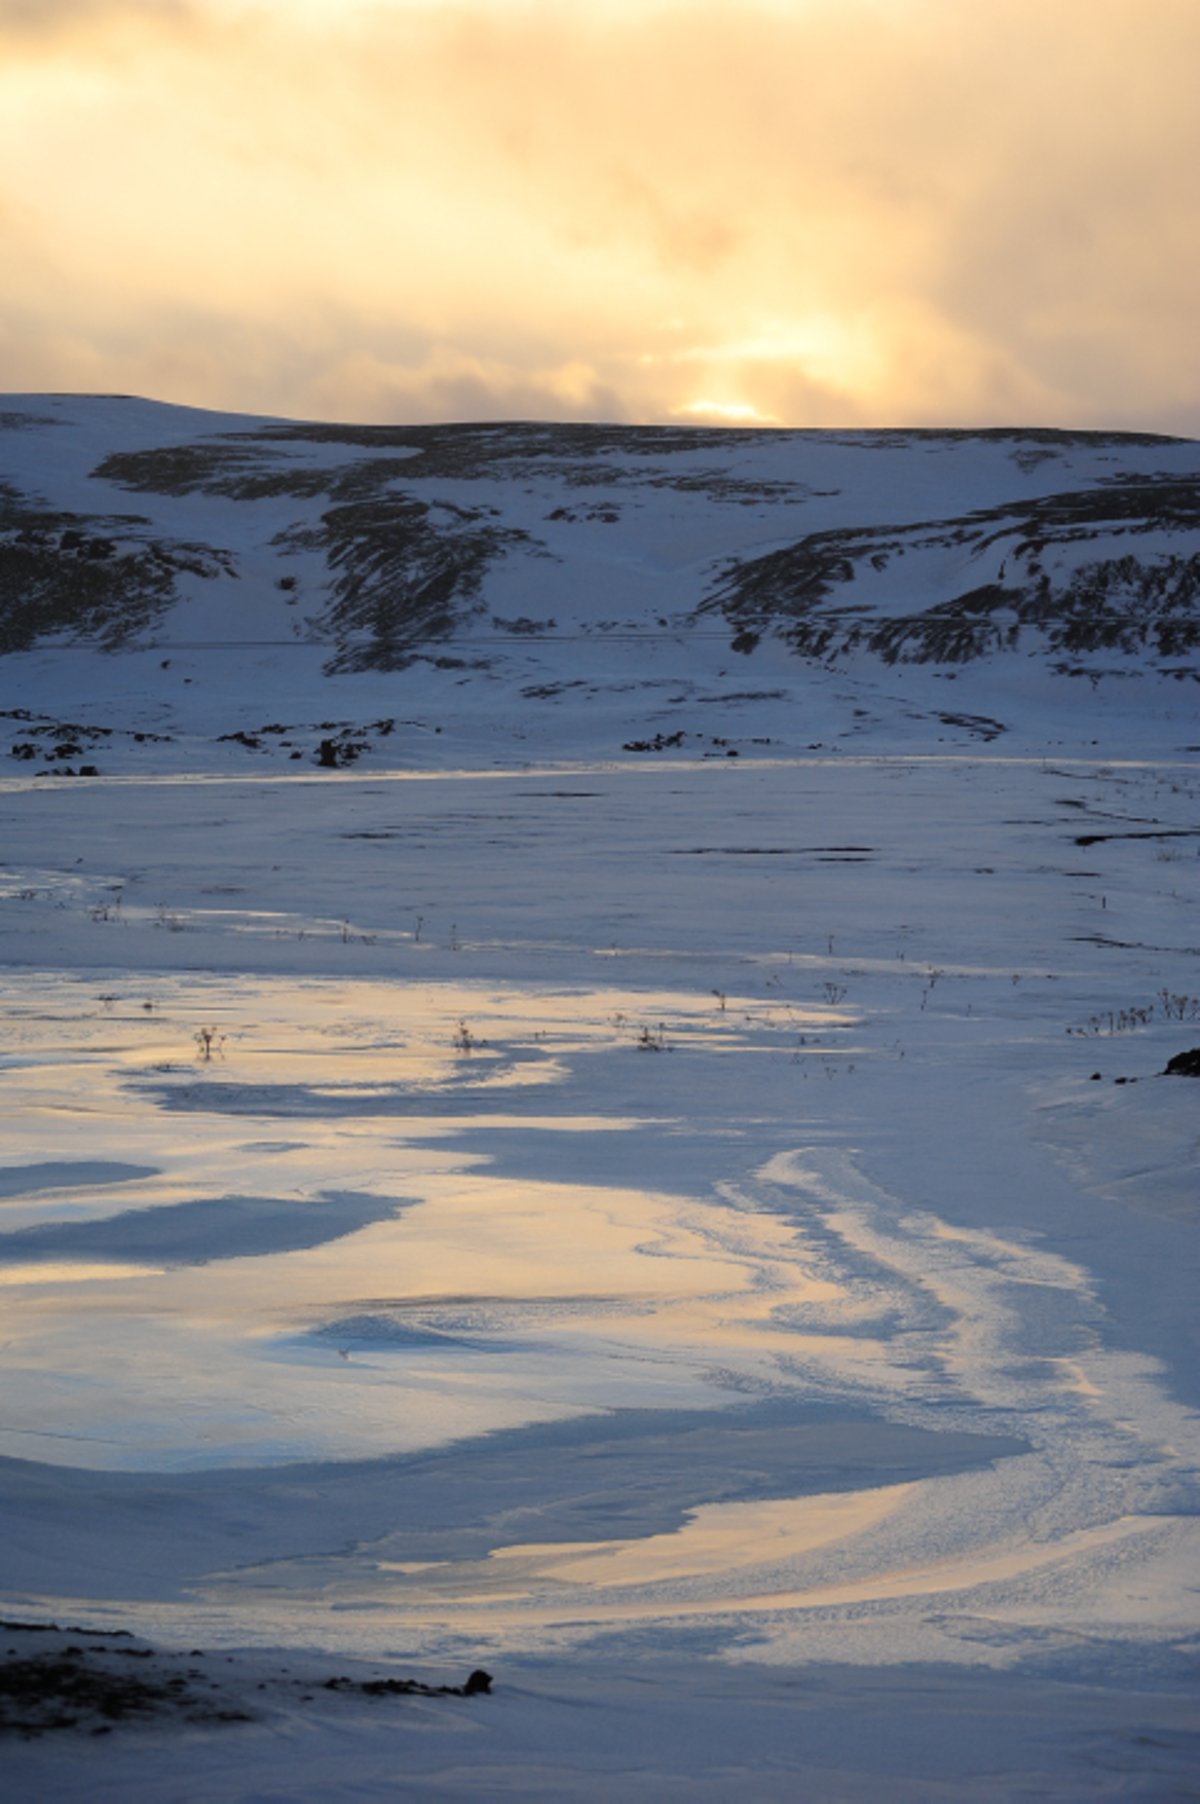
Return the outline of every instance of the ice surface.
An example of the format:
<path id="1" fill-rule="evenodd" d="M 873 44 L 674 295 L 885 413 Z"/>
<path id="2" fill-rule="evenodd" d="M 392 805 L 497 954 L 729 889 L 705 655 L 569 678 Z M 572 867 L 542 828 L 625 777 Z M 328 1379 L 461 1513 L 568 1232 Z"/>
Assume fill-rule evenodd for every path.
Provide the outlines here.
<path id="1" fill-rule="evenodd" d="M 62 781 L 14 760 L 0 785 L 0 1268 L 5 1366 L 0 1431 L 0 1574 L 7 1616 L 133 1628 L 172 1648 L 242 1649 L 269 1692 L 253 1724 L 170 1735 L 124 1729 L 98 1744 L 30 1742 L 10 1767 L 18 1798 L 502 1797 L 1143 1798 L 1186 1796 L 1197 1772 L 1188 1699 L 1200 1626 L 1196 1086 L 1157 1074 L 1200 1035 L 1194 686 L 1148 669 L 1099 691 L 1029 666 L 824 668 L 765 647 L 748 660 L 682 628 L 670 644 L 510 642 L 495 669 L 321 675 L 322 652 L 196 654 L 186 690 L 154 651 L 35 650 L 0 661 L 9 706 L 112 727 L 99 779 Z M 762 434 L 739 445 L 742 477 L 793 483 L 789 505 L 850 509 L 854 471 L 878 469 L 895 520 L 1043 493 L 1107 468 L 1102 444 L 1015 466 L 1009 446 L 800 441 L 787 455 Z M 654 484 L 645 453 L 609 448 L 611 498 L 642 536 L 626 594 L 679 588 L 741 502 Z M 443 1676 L 482 1660 L 498 1686 L 467 1713 L 407 1698 L 386 1719 L 281 1703 L 270 1674 L 282 1663 L 351 1658 Z M 176 445 L 181 422 L 117 401 L 25 434 L 28 479 L 82 502 L 133 413 L 145 444 Z M 348 770 L 313 767 L 320 722 L 408 718 Z M 271 720 L 305 722 L 304 754 L 218 741 L 218 733 Z M 542 523 L 588 535 L 614 575 L 631 552 L 619 522 Z M 514 616 L 551 608 L 506 565 L 488 605 Z M 1120 463 L 1185 462 L 1188 448 L 1122 446 Z M 622 750 L 679 720 L 689 737 L 658 754 Z M 492 472 L 514 521 L 544 503 Z M 522 697 L 551 671 L 586 690 Z M 766 546 L 771 499 L 743 527 Z M 482 480 L 439 477 L 446 502 Z"/>

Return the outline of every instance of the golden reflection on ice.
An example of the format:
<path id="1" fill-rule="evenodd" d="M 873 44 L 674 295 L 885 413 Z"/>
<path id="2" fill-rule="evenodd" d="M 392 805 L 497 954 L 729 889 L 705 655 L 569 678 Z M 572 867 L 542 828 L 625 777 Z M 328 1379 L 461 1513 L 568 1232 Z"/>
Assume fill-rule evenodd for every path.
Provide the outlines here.
<path id="1" fill-rule="evenodd" d="M 845 1025 L 851 1018 L 842 1010 L 814 1003 L 801 1006 L 767 996 L 608 987 L 562 989 L 463 983 L 248 979 L 225 982 L 149 979 L 114 992 L 58 982 L 40 1005 L 31 1005 L 23 987 L 11 995 L 0 993 L 7 1021 L 6 1064 L 37 1069 L 44 1086 L 84 1064 L 122 1074 L 194 1075 L 200 1081 L 327 1085 L 332 1096 L 396 1084 L 439 1084 L 453 1077 L 475 1085 L 554 1084 L 566 1074 L 561 1060 L 572 1053 L 599 1048 L 701 1046 L 707 1054 L 760 1051 L 759 1037 Z M 521 1061 L 512 1070 L 502 1063 L 516 1053 Z M 211 1036 L 206 1049 L 198 1043 L 202 1028 Z"/>
<path id="2" fill-rule="evenodd" d="M 874 1530 L 902 1509 L 917 1507 L 933 1479 L 871 1490 L 761 1503 L 737 1503 L 701 1507 L 677 1532 L 628 1542 L 514 1546 L 497 1549 L 482 1561 L 379 1564 L 375 1570 L 393 1581 L 386 1605 L 395 1615 L 451 1619 L 462 1629 L 486 1626 L 490 1611 L 500 1603 L 530 1624 L 594 1624 L 702 1617 L 724 1612 L 757 1615 L 868 1604 L 958 1592 L 1025 1577 L 1161 1530 L 1161 1519 L 1129 1515 L 1040 1544 L 1026 1541 L 1000 1548 L 984 1547 L 925 1564 L 883 1570 L 840 1582 L 803 1582 L 803 1561 Z"/>
<path id="3" fill-rule="evenodd" d="M 441 1596 L 518 1591 L 528 1593 L 540 1584 L 570 1584 L 596 1588 L 639 1587 L 720 1578 L 723 1587 L 737 1583 L 735 1574 L 785 1562 L 872 1529 L 896 1510 L 914 1488 L 910 1483 L 864 1491 L 824 1494 L 812 1497 L 713 1504 L 697 1507 L 677 1531 L 628 1540 L 582 1543 L 515 1545 L 495 1550 L 485 1562 L 456 1562 L 410 1569 Z"/>
<path id="4" fill-rule="evenodd" d="M 1065 1386 L 1079 1396 L 1096 1401 L 1104 1395 L 1103 1388 L 1090 1379 L 1078 1360 L 1060 1356 L 1054 1359 L 1052 1363 L 1061 1375 Z"/>
<path id="5" fill-rule="evenodd" d="M 617 1407 L 699 1407 L 773 1383 L 793 1326 L 777 1313 L 804 1308 L 871 1362 L 876 1343 L 854 1339 L 855 1305 L 815 1265 L 795 1219 L 699 1178 L 695 1194 L 656 1187 L 676 1176 L 671 1137 L 691 1132 L 693 1056 L 755 1053 L 789 1073 L 799 1028 L 811 1034 L 844 1020 L 839 1012 L 759 993 L 459 982 L 144 975 L 111 986 L 44 974 L 0 981 L 0 1000 L 10 1000 L 4 1161 L 77 1160 L 80 1179 L 51 1201 L 24 1198 L 6 1207 L 3 1228 L 53 1226 L 67 1252 L 71 1226 L 104 1223 L 113 1256 L 0 1267 L 11 1298 L 11 1344 L 31 1348 L 88 1334 L 91 1362 L 115 1416 L 129 1418 L 121 1458 L 155 1460 L 178 1443 L 212 1460 L 251 1441 L 266 1457 L 345 1457 L 435 1445 L 457 1436 Z M 168 1226 L 154 1212 L 219 1198 L 257 1199 L 299 1217 L 311 1213 L 319 1244 L 246 1256 L 226 1242 L 138 1260 L 134 1244 Z M 394 1201 L 395 1215 L 337 1235 L 337 1199 L 349 1192 Z M 135 1161 L 152 1173 L 132 1185 L 90 1186 L 87 1164 Z M 597 1145 L 635 1135 L 646 1156 L 596 1156 Z M 162 1392 L 134 1381 L 147 1361 L 163 1371 Z M 382 1325 L 364 1336 L 342 1326 L 367 1317 Z M 41 1405 L 31 1390 L 24 1418 L 33 1425 Z M 181 1407 L 164 1406 L 168 1379 Z M 191 1403 L 204 1389 L 204 1423 Z M 332 1232 L 318 1240 L 323 1208 Z"/>

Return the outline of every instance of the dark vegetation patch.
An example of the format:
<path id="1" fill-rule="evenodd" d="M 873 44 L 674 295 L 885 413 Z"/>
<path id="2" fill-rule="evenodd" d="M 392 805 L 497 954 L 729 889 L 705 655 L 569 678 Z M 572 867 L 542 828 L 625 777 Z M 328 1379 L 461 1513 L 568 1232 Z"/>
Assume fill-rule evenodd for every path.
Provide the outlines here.
<path id="1" fill-rule="evenodd" d="M 1073 431 L 1039 428 L 950 429 L 936 428 L 833 433 L 828 431 L 763 427 L 641 426 L 523 422 L 489 422 L 431 426 L 362 426 L 315 423 L 293 423 L 263 428 L 257 437 L 264 440 L 350 445 L 373 449 L 417 449 L 422 459 L 421 474 L 476 476 L 497 474 L 500 463 L 537 457 L 559 460 L 641 455 L 652 457 L 746 448 L 789 441 L 811 441 L 863 449 L 895 449 L 911 442 L 934 447 L 976 441 L 1047 446 L 1108 448 L 1173 444 L 1187 441 L 1156 434 Z"/>
<path id="2" fill-rule="evenodd" d="M 297 739 L 319 735 L 307 749 L 307 753 L 318 767 L 331 770 L 345 768 L 357 762 L 361 756 L 376 749 L 378 741 L 389 738 L 395 733 L 398 723 L 395 717 L 386 717 L 363 723 L 336 721 L 290 725 L 273 721 L 255 729 L 239 729 L 216 736 L 218 744 L 239 744 L 248 750 L 262 753 L 277 750 L 287 751 L 293 761 L 305 759 L 306 750 L 297 746 Z M 409 720 L 398 724 L 428 730 L 425 722 Z M 432 730 L 439 734 L 442 729 L 438 726 Z"/>
<path id="3" fill-rule="evenodd" d="M 611 505 L 600 503 L 590 503 L 571 508 L 563 506 L 557 507 L 546 516 L 547 521 L 562 523 L 590 523 L 619 524 L 621 516 L 619 509 Z"/>
<path id="4" fill-rule="evenodd" d="M 1200 1078 L 1200 1048 L 1193 1048 L 1178 1054 L 1171 1058 L 1165 1068 L 1165 1075 L 1179 1075 Z"/>
<path id="5" fill-rule="evenodd" d="M 170 743 L 172 736 L 139 730 L 129 730 L 57 720 L 50 716 L 33 714 L 29 709 L 0 710 L 0 718 L 18 723 L 21 736 L 13 740 L 9 747 L 9 756 L 23 762 L 43 761 L 44 768 L 40 775 L 51 769 L 61 775 L 99 775 L 98 767 L 90 764 L 81 765 L 77 771 L 63 761 L 78 757 L 118 738 L 140 743 Z"/>
<path id="6" fill-rule="evenodd" d="M 136 491 L 175 496 L 205 493 L 243 501 L 253 501 L 275 497 L 311 498 L 326 493 L 335 474 L 323 468 L 288 463 L 286 458 L 250 441 L 236 444 L 221 441 L 110 454 L 93 472 L 94 477 Z"/>
<path id="7" fill-rule="evenodd" d="M 506 618 L 494 615 L 490 618 L 493 629 L 517 636 L 538 636 L 557 630 L 557 620 L 553 618 L 538 620 L 525 616 Z"/>
<path id="8" fill-rule="evenodd" d="M 531 685 L 522 688 L 521 695 L 527 699 L 556 699 L 561 695 L 569 691 L 589 687 L 582 678 Z"/>
<path id="9" fill-rule="evenodd" d="M 650 739 L 641 739 L 623 743 L 622 750 L 635 752 L 660 752 L 667 749 L 674 749 L 682 746 L 686 736 L 682 729 L 665 735 L 660 730 Z"/>
<path id="10" fill-rule="evenodd" d="M 1200 485 L 1192 479 L 1121 477 L 1093 488 L 976 510 L 962 517 L 895 527 L 854 528 L 819 532 L 762 557 L 728 562 L 701 610 L 723 612 L 732 630 L 733 649 L 751 651 L 763 631 L 776 630 L 798 653 L 824 659 L 861 649 L 887 662 L 963 662 L 996 650 L 1016 648 L 1023 629 L 1036 629 L 1049 651 L 1072 656 L 1104 650 L 1133 653 L 1149 649 L 1165 660 L 1192 654 L 1200 644 Z M 950 551 L 978 569 L 980 581 L 915 612 L 881 617 L 867 599 L 873 579 L 885 577 L 916 555 Z M 1101 539 L 1107 548 L 1094 558 L 1056 569 L 1054 553 Z M 1135 541 L 1151 534 L 1180 536 L 1180 549 L 1143 554 Z M 867 585 L 853 603 L 839 600 L 839 591 L 864 578 Z M 1123 537 L 1132 541 L 1128 550 L 1113 556 L 1107 546 Z"/>
<path id="11" fill-rule="evenodd" d="M 1071 447 L 1109 448 L 1153 446 L 1185 442 L 1160 435 L 1005 428 L 986 430 L 923 429 L 849 433 L 768 428 L 670 427 L 509 422 L 418 426 L 359 426 L 317 423 L 270 426 L 179 446 L 111 454 L 92 474 L 136 491 L 178 495 L 206 493 L 247 501 L 275 496 L 353 501 L 377 492 L 380 481 L 511 479 L 550 475 L 573 487 L 652 486 L 743 502 L 794 501 L 840 491 L 810 489 L 806 484 L 731 475 L 727 467 L 675 472 L 661 469 L 662 457 L 747 449 L 787 441 L 811 441 L 851 449 L 899 449 L 911 443 L 937 449 L 975 440 L 1015 444 L 1014 459 L 1024 469 Z M 328 467 L 289 460 L 288 445 L 351 447 L 375 454 L 371 457 Z M 558 510 L 551 518 L 574 518 L 573 510 Z"/>
<path id="12" fill-rule="evenodd" d="M 1082 847 L 1119 840 L 1155 840 L 1200 837 L 1200 829 L 1176 829 L 1159 828 L 1141 831 L 1113 832 L 1076 835 L 1073 843 Z"/>
<path id="13" fill-rule="evenodd" d="M 317 1703 L 317 1692 L 374 1700 L 399 1697 L 473 1698 L 491 1693 L 493 1676 L 478 1667 L 460 1684 L 439 1684 L 391 1675 L 360 1677 L 295 1672 L 293 1668 L 253 1661 L 246 1656 L 208 1655 L 196 1647 L 185 1653 L 162 1652 L 126 1632 L 14 1621 L 0 1622 L 0 1734 L 30 1740 L 57 1730 L 98 1737 L 140 1725 L 212 1727 L 252 1722 L 256 1714 L 245 1707 L 252 1697 L 261 1716 L 273 1706 Z"/>
<path id="14" fill-rule="evenodd" d="M 690 474 L 648 471 L 642 479 L 643 486 L 658 489 L 665 488 L 676 492 L 701 494 L 709 500 L 748 506 L 763 504 L 799 504 L 813 497 L 831 497 L 841 493 L 838 489 L 816 490 L 803 483 L 764 479 L 758 480 L 730 475 L 726 470 L 714 469 Z"/>
<path id="15" fill-rule="evenodd" d="M 0 411 L 0 431 L 19 431 L 50 426 L 59 426 L 64 423 L 58 419 L 21 410 L 4 409 Z"/>
<path id="16" fill-rule="evenodd" d="M 448 638 L 464 617 L 475 610 L 482 581 L 491 564 L 515 546 L 544 555 L 544 548 L 523 530 L 496 525 L 496 509 L 419 499 L 397 487 L 399 479 L 433 474 L 414 456 L 377 456 L 330 468 L 280 464 L 277 432 L 201 444 L 114 454 L 99 465 L 94 475 L 139 491 L 177 495 L 205 493 L 248 502 L 276 496 L 330 501 L 316 522 L 299 522 L 277 534 L 272 544 L 284 551 L 315 551 L 325 558 L 331 594 L 325 611 L 311 624 L 339 645 L 327 668 L 331 673 L 405 667 L 421 642 Z M 403 450 L 403 440 L 369 438 L 371 448 Z"/>
<path id="17" fill-rule="evenodd" d="M 230 1699 L 225 1705 L 210 1696 L 215 1685 L 178 1672 L 159 1678 L 120 1668 L 117 1657 L 105 1649 L 89 1650 L 72 1644 L 58 1654 L 40 1653 L 0 1662 L 0 1732 L 32 1738 L 53 1730 L 81 1729 L 95 1735 L 108 1734 L 117 1723 L 174 1716 L 189 1723 L 246 1722 L 253 1719 Z"/>
<path id="18" fill-rule="evenodd" d="M 988 717 L 957 712 L 940 711 L 936 717 L 945 725 L 960 728 L 989 743 L 1006 731 L 1004 724 Z"/>
<path id="19" fill-rule="evenodd" d="M 723 692 L 706 695 L 698 695 L 695 699 L 698 705 L 722 705 L 734 703 L 755 703 L 767 701 L 786 701 L 791 699 L 789 690 L 776 690 L 748 690 Z"/>
<path id="20" fill-rule="evenodd" d="M 319 742 L 316 753 L 316 762 L 322 769 L 335 769 L 347 767 L 355 762 L 367 748 L 366 742 L 349 735 L 344 735 L 336 739 L 328 737 Z"/>
<path id="21" fill-rule="evenodd" d="M 387 477 L 380 477 L 374 493 L 338 504 L 323 513 L 317 526 L 296 526 L 275 539 L 283 548 L 315 550 L 323 554 L 330 574 L 331 600 L 316 626 L 338 641 L 339 649 L 326 667 L 331 673 L 405 667 L 422 641 L 448 639 L 464 618 L 477 611 L 483 579 L 491 565 L 515 547 L 539 551 L 538 543 L 522 530 L 497 526 L 482 510 L 435 508 L 421 499 L 386 489 Z"/>
<path id="22" fill-rule="evenodd" d="M 1164 986 L 1153 1000 L 1143 1005 L 1129 1005 L 1118 1010 L 1108 1010 L 1092 1015 L 1084 1025 L 1067 1027 L 1067 1035 L 1088 1036 L 1115 1035 L 1140 1030 L 1156 1020 L 1179 1022 L 1200 1021 L 1200 999 L 1187 993 L 1173 992 Z M 1147 950 L 1143 945 L 1109 940 L 1097 935 L 1077 936 L 1083 942 L 1127 949 Z"/>
<path id="23" fill-rule="evenodd" d="M 463 613 L 476 607 L 484 576 L 492 563 L 514 545 L 531 543 L 525 533 L 487 525 L 446 530 L 431 524 L 425 504 L 391 499 L 339 508 L 323 517 L 322 533 L 335 593 L 324 623 L 339 636 L 366 634 L 366 643 L 347 645 L 330 664 L 331 671 L 396 667 L 420 640 L 449 637 Z"/>
<path id="24" fill-rule="evenodd" d="M 326 443 L 417 452 L 412 464 L 413 475 L 470 478 L 499 476 L 514 465 L 525 466 L 536 460 L 597 467 L 601 460 L 617 457 L 686 454 L 777 441 L 780 435 L 771 429 L 695 428 L 525 422 L 485 423 L 396 427 L 313 424 L 293 424 L 264 428 L 260 438 L 287 442 Z M 627 468 L 614 466 L 617 477 L 628 477 Z"/>
<path id="25" fill-rule="evenodd" d="M 601 491 L 549 512 L 552 522 L 620 521 L 617 490 L 674 489 L 733 504 L 800 503 L 826 491 L 730 471 L 728 454 L 793 441 L 869 451 L 912 447 L 934 453 L 976 440 L 1006 446 L 1022 473 L 1073 448 L 1118 450 L 1184 442 L 1150 434 L 1093 433 L 1021 428 L 812 433 L 765 428 L 648 427 L 513 422 L 423 426 L 274 425 L 168 448 L 115 453 L 94 474 L 142 492 L 213 495 L 250 502 L 273 497 L 319 503 L 318 517 L 299 518 L 273 540 L 278 549 L 320 554 L 328 571 L 329 602 L 309 625 L 335 642 L 330 671 L 404 668 L 426 642 L 444 640 L 479 610 L 484 577 L 497 561 L 519 548 L 527 555 L 551 556 L 544 542 L 503 522 L 496 507 L 437 498 L 437 482 L 552 482 L 567 489 Z M 885 661 L 955 664 L 1016 646 L 1033 631 L 1058 672 L 1097 678 L 1103 673 L 1085 661 L 1099 652 L 1153 653 L 1168 674 L 1191 677 L 1200 640 L 1200 552 L 1181 538 L 1200 527 L 1200 490 L 1193 480 L 1119 473 L 1083 490 L 1014 501 L 952 519 L 817 532 L 766 556 L 728 561 L 698 611 L 724 614 L 734 650 L 749 654 L 769 630 L 802 655 L 825 660 L 864 649 Z M 963 570 L 957 584 L 925 606 L 883 615 L 873 601 L 873 582 L 949 550 Z M 1151 532 L 1177 535 L 1179 543 L 1148 552 L 1136 542 Z M 525 618 L 492 623 L 505 632 L 534 633 L 547 627 Z M 320 466 L 321 447 L 337 447 L 351 458 Z M 1065 547 L 1093 542 L 1096 556 L 1061 556 Z M 673 457 L 705 458 L 710 466 L 670 468 Z M 845 588 L 863 577 L 867 586 L 850 602 Z"/>
<path id="26" fill-rule="evenodd" d="M 358 1681 L 344 1677 L 336 1677 L 323 1681 L 323 1689 L 331 1691 L 356 1692 L 368 1697 L 401 1696 L 445 1696 L 468 1697 L 490 1694 L 493 1682 L 492 1676 L 483 1669 L 473 1669 L 463 1685 L 430 1685 L 421 1681 L 389 1678 L 365 1681 Z"/>
<path id="27" fill-rule="evenodd" d="M 826 862 L 863 862 L 874 855 L 873 847 L 848 845 L 844 846 L 716 846 L 673 849 L 668 856 L 722 856 L 739 857 L 812 856 Z"/>
<path id="28" fill-rule="evenodd" d="M 158 618 L 175 599 L 177 577 L 184 572 L 209 579 L 237 574 L 230 554 L 201 545 L 153 538 L 143 516 L 84 516 L 43 504 L 0 482 L 0 655 L 28 649 L 44 636 L 66 634 L 113 651 L 125 646 Z"/>
<path id="29" fill-rule="evenodd" d="M 173 736 L 142 730 L 125 730 L 94 724 L 85 726 L 78 723 L 62 721 L 52 716 L 34 713 L 24 708 L 0 709 L 0 719 L 6 719 L 21 723 L 23 730 L 33 735 L 48 736 L 60 741 L 66 738 L 110 739 L 115 736 L 127 737 L 136 742 L 170 743 Z"/>

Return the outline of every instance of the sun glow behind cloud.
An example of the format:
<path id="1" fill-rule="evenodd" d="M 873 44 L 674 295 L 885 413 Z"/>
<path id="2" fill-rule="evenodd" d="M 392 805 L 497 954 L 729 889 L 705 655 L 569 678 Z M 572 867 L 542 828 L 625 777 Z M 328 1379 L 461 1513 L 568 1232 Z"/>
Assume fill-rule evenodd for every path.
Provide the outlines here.
<path id="1" fill-rule="evenodd" d="M 0 388 L 122 388 L 208 405 L 367 418 L 530 417 L 702 418 L 808 424 L 1042 421 L 1199 430 L 1197 124 L 1190 77 L 1200 55 L 1200 10 L 1189 0 L 975 0 L 656 0 L 582 0 L 570 7 L 518 0 L 0 0 Z"/>

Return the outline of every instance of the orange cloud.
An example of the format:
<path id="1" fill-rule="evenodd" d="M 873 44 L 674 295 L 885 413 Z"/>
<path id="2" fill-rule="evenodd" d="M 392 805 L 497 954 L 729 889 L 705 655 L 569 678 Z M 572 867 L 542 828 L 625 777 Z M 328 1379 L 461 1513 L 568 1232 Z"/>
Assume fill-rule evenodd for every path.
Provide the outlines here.
<path id="1" fill-rule="evenodd" d="M 1197 125 L 1192 73 L 1200 61 L 1200 11 L 1191 0 L 973 0 L 659 0 L 583 0 L 570 8 L 512 0 L 209 1 L 147 6 L 119 0 L 0 1 L 0 387 L 94 384 L 221 406 L 370 417 L 758 417 L 799 424 L 1036 421 L 1199 427 Z"/>

